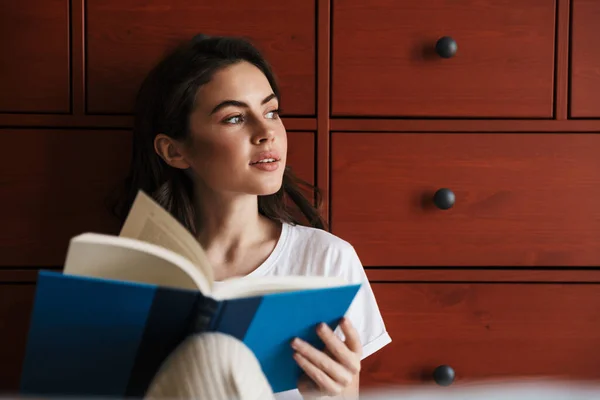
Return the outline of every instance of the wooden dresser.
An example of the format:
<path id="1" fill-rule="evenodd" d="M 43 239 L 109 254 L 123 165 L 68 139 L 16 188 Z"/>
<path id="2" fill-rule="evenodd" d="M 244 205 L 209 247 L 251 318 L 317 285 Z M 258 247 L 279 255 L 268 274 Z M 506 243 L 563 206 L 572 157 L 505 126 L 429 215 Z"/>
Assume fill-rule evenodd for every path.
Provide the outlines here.
<path id="1" fill-rule="evenodd" d="M 17 390 L 37 272 L 41 267 L 60 270 L 69 238 L 84 231 L 117 232 L 118 226 L 105 209 L 104 199 L 127 172 L 130 154 L 131 105 L 136 88 L 149 68 L 178 40 L 200 33 L 248 36 L 271 60 L 282 86 L 282 107 L 290 141 L 290 162 L 300 175 L 323 188 L 331 231 L 352 243 L 363 261 L 394 343 L 365 361 L 362 383 L 366 387 L 412 384 L 445 385 L 490 378 L 548 376 L 598 380 L 600 376 L 600 50 L 598 46 L 600 1 L 592 0 L 312 0 L 292 0 L 276 3 L 253 0 L 32 0 L 26 3 L 4 1 L 0 6 L 0 18 L 6 34 L 0 36 L 0 130 L 3 146 L 0 170 L 0 393 Z"/>

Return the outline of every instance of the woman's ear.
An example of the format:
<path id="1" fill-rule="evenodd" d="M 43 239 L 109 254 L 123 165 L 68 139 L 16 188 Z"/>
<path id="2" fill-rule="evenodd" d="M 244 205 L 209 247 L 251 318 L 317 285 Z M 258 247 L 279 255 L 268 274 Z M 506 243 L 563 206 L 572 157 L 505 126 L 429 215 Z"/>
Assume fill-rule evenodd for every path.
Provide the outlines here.
<path id="1" fill-rule="evenodd" d="M 158 134 L 154 140 L 154 148 L 156 153 L 169 165 L 175 168 L 186 169 L 190 167 L 190 165 L 185 158 L 183 151 L 183 145 L 172 138 L 164 134 Z"/>

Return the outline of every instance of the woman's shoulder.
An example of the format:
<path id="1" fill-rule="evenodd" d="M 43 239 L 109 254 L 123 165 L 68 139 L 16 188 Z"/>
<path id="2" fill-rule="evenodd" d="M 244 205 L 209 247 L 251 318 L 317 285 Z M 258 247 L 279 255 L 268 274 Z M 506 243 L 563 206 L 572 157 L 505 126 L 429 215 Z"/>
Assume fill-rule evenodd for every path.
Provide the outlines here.
<path id="1" fill-rule="evenodd" d="M 355 270 L 362 270 L 362 266 L 354 247 L 347 241 L 325 230 L 299 225 L 286 225 L 287 232 L 286 249 L 288 263 L 297 266 L 293 269 L 298 269 L 309 273 L 331 275 L 344 275 L 349 274 L 353 275 Z"/>
<path id="2" fill-rule="evenodd" d="M 347 241 L 339 237 L 332 233 L 322 229 L 300 225 L 288 225 L 290 240 L 295 246 L 304 245 L 315 251 L 354 252 L 353 246 Z"/>

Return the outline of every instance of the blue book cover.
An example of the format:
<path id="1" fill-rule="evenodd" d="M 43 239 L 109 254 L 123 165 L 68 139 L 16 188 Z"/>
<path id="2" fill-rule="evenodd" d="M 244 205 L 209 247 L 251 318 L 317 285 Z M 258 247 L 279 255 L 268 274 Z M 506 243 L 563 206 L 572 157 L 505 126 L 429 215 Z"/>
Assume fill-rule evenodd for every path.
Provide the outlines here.
<path id="1" fill-rule="evenodd" d="M 79 276 L 41 270 L 38 279 L 21 379 L 21 394 L 38 396 L 100 396 L 139 397 L 143 396 L 160 364 L 188 335 L 206 331 L 216 331 L 229 334 L 241 340 L 254 352 L 274 392 L 295 389 L 301 370 L 292 357 L 291 339 L 300 337 L 320 349 L 324 347 L 315 330 L 318 323 L 324 322 L 334 329 L 351 304 L 361 285 L 352 285 L 291 291 L 227 300 L 216 300 L 205 296 L 199 291 L 95 277 Z"/>

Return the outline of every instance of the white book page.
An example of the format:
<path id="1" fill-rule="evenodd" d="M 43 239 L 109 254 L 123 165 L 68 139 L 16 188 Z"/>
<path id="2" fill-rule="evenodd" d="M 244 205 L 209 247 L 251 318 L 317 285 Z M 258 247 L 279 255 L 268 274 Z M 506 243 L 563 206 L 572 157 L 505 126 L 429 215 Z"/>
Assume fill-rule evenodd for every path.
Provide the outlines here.
<path id="1" fill-rule="evenodd" d="M 223 281 L 213 283 L 213 290 L 212 297 L 219 300 L 234 299 L 268 294 L 331 287 L 337 287 L 346 285 L 347 283 L 342 277 L 321 277 L 299 276 L 274 276 L 255 278 L 249 277 L 233 278 Z"/>
<path id="2" fill-rule="evenodd" d="M 158 245 L 177 253 L 190 260 L 204 277 L 208 285 L 212 287 L 213 272 L 204 251 L 196 239 L 174 218 L 144 192 L 140 191 L 134 202 L 119 236 L 132 238 Z"/>
<path id="3" fill-rule="evenodd" d="M 63 273 L 67 274 L 152 284 L 167 287 L 200 291 L 206 295 L 210 295 L 210 287 L 205 279 L 188 259 L 167 249 L 145 242 L 134 239 L 93 233 L 86 233 L 73 238 L 70 242 Z"/>

